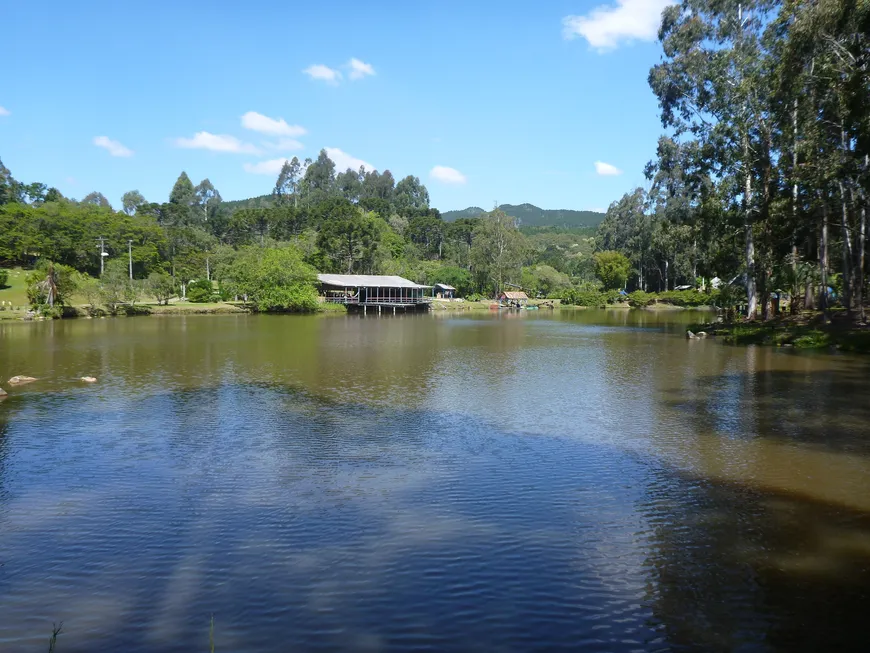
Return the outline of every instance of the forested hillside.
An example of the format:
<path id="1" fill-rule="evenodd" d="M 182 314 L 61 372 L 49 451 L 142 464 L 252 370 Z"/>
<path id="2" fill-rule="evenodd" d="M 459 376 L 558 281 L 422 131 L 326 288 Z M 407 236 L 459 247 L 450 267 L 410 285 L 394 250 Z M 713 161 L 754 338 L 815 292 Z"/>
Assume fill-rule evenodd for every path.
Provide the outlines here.
<path id="1" fill-rule="evenodd" d="M 517 220 L 519 225 L 524 227 L 547 226 L 572 228 L 573 227 L 596 227 L 603 219 L 605 214 L 592 211 L 583 211 L 564 209 L 551 210 L 543 209 L 528 203 L 519 205 L 501 204 L 498 208 Z M 462 218 L 471 218 L 479 216 L 485 213 L 484 209 L 477 207 L 469 207 L 463 210 L 448 211 L 442 214 L 444 220 L 450 222 Z"/>
<path id="2" fill-rule="evenodd" d="M 481 293 L 490 297 L 507 283 L 521 285 L 533 294 L 556 295 L 581 280 L 593 281 L 592 253 L 594 240 L 588 229 L 523 226 L 500 210 L 446 222 L 429 203 L 429 192 L 416 176 L 395 180 L 389 171 L 346 170 L 338 173 L 324 150 L 315 161 L 288 160 L 279 174 L 271 194 L 237 202 L 225 202 L 208 178 L 196 184 L 183 171 L 164 201 L 150 201 L 135 189 L 123 194 L 121 210 L 115 210 L 105 196 L 95 191 L 78 202 L 39 182 L 21 183 L 0 163 L 0 266 L 35 266 L 42 270 L 30 288 L 34 304 L 68 296 L 76 282 L 80 288 L 112 288 L 111 304 L 118 305 L 120 296 L 135 297 L 140 284 L 162 298 L 184 293 L 191 282 L 207 296 L 211 285 L 199 282 L 217 280 L 229 295 L 245 295 L 264 311 L 311 307 L 314 272 L 394 274 L 424 283 L 447 282 L 464 294 Z"/>

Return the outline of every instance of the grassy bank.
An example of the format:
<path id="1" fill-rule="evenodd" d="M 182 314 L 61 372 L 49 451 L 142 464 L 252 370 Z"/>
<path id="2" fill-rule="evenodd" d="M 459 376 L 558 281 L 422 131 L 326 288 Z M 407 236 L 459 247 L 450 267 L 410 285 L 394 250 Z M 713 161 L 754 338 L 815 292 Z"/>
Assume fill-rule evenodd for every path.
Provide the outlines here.
<path id="1" fill-rule="evenodd" d="M 703 331 L 717 337 L 730 344 L 746 345 L 750 344 L 786 347 L 793 347 L 797 349 L 817 350 L 832 349 L 861 353 L 870 353 L 870 327 L 857 324 L 850 320 L 842 313 L 835 313 L 830 322 L 826 323 L 820 313 L 813 312 L 779 318 L 765 322 L 739 322 L 727 324 L 699 324 L 690 326 L 689 330 L 694 332 Z"/>

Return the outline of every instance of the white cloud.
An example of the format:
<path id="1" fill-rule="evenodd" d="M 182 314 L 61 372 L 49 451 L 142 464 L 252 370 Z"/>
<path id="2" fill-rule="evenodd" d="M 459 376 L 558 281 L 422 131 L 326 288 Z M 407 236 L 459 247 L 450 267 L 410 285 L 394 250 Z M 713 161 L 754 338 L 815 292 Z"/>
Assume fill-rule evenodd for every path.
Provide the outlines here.
<path id="1" fill-rule="evenodd" d="M 372 164 L 360 159 L 354 157 L 337 148 L 325 147 L 328 157 L 335 163 L 337 172 L 344 172 L 349 168 L 356 171 L 362 166 L 368 171 L 372 171 L 376 169 Z"/>
<path id="2" fill-rule="evenodd" d="M 436 165 L 431 170 L 429 174 L 432 179 L 449 184 L 465 184 L 467 180 L 466 176 L 459 171 L 451 167 Z"/>
<path id="3" fill-rule="evenodd" d="M 134 152 L 119 142 L 111 139 L 106 136 L 98 136 L 93 139 L 93 144 L 107 150 L 111 156 L 118 157 L 128 157 L 133 156 Z"/>
<path id="4" fill-rule="evenodd" d="M 351 80 L 361 79 L 367 76 L 372 76 L 376 74 L 372 65 L 355 58 L 351 58 L 348 64 L 351 69 L 349 76 Z"/>
<path id="5" fill-rule="evenodd" d="M 304 149 L 304 145 L 297 140 L 289 138 L 282 138 L 277 141 L 263 143 L 263 148 L 273 151 L 294 151 Z"/>
<path id="6" fill-rule="evenodd" d="M 243 168 L 246 172 L 254 174 L 260 174 L 273 176 L 277 176 L 284 164 L 289 159 L 283 158 L 269 160 L 263 161 L 253 164 L 247 162 L 243 164 Z"/>
<path id="7" fill-rule="evenodd" d="M 229 135 L 223 135 L 213 134 L 204 131 L 195 133 L 194 138 L 178 138 L 174 140 L 174 144 L 178 147 L 188 149 L 203 149 L 218 152 L 240 153 L 255 154 L 259 153 L 259 149 L 255 146 L 249 143 L 245 143 L 234 137 Z"/>
<path id="8" fill-rule="evenodd" d="M 597 161 L 593 163 L 597 174 L 603 176 L 617 176 L 622 174 L 622 170 L 618 169 L 617 167 L 605 162 Z"/>
<path id="9" fill-rule="evenodd" d="M 328 66 L 321 64 L 314 64 L 303 70 L 303 73 L 307 74 L 313 79 L 326 81 L 327 83 L 336 84 L 342 77 L 340 71 L 328 67 Z"/>
<path id="10" fill-rule="evenodd" d="M 7 116 L 11 115 L 11 111 L 2 106 L 0 106 L 0 117 Z"/>
<path id="11" fill-rule="evenodd" d="M 671 4 L 675 4 L 675 0 L 616 0 L 616 5 L 600 5 L 585 16 L 568 16 L 563 19 L 563 36 L 568 39 L 579 37 L 585 38 L 593 49 L 603 52 L 614 49 L 624 43 L 630 43 L 636 40 L 645 41 L 655 41 L 661 21 L 662 11 Z"/>
<path id="12" fill-rule="evenodd" d="M 242 126 L 247 129 L 274 136 L 297 137 L 307 134 L 307 130 L 301 126 L 297 125 L 290 125 L 282 118 L 274 119 L 259 113 L 250 110 L 241 117 Z"/>

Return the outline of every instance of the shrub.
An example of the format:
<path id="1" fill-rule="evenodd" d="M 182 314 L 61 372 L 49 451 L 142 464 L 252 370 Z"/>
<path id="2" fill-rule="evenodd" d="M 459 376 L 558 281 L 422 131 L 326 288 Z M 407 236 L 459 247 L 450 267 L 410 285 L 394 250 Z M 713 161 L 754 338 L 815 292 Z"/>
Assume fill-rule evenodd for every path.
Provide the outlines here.
<path id="1" fill-rule="evenodd" d="M 158 304 L 162 304 L 167 305 L 170 299 L 176 295 L 176 286 L 175 281 L 170 275 L 163 272 L 152 272 L 148 277 L 146 281 L 146 287 L 149 293 L 156 299 Z"/>
<path id="2" fill-rule="evenodd" d="M 204 303 L 213 301 L 214 297 L 214 291 L 212 282 L 204 279 L 191 282 L 187 287 L 187 298 L 190 302 L 197 303 Z"/>
<path id="3" fill-rule="evenodd" d="M 4 269 L 0 269 L 0 288 L 3 288 L 7 286 L 8 278 L 8 270 Z"/>
<path id="4" fill-rule="evenodd" d="M 629 294 L 628 299 L 630 305 L 634 307 L 646 307 L 655 301 L 657 295 L 640 290 L 637 290 Z"/>

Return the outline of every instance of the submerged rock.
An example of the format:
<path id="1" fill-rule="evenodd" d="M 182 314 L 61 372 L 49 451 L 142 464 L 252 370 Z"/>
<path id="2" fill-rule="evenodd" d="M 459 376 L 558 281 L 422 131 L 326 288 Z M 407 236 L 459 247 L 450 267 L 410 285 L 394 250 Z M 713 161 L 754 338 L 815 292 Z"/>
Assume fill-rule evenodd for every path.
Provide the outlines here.
<path id="1" fill-rule="evenodd" d="M 87 383 L 96 383 L 97 381 L 98 380 L 94 377 L 90 376 L 84 376 L 80 378 L 80 381 Z"/>
<path id="2" fill-rule="evenodd" d="M 1 387 L 0 389 L 0 398 L 7 396 L 8 393 L 4 390 Z"/>
<path id="3" fill-rule="evenodd" d="M 11 385 L 19 385 L 28 383 L 36 381 L 37 379 L 33 377 L 26 376 L 20 375 L 22 376 L 14 376 L 7 381 Z"/>

